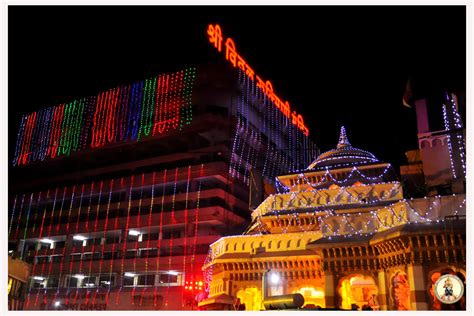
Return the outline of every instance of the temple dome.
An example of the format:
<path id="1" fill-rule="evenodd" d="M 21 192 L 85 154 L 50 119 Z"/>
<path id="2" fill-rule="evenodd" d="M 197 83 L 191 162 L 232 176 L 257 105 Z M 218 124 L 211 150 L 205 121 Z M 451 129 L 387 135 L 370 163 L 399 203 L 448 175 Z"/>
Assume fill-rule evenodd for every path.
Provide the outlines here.
<path id="1" fill-rule="evenodd" d="M 336 148 L 321 154 L 309 165 L 307 169 L 326 169 L 356 166 L 380 162 L 373 154 L 367 151 L 353 147 L 349 142 L 346 133 L 344 126 L 342 125 L 338 144 Z"/>

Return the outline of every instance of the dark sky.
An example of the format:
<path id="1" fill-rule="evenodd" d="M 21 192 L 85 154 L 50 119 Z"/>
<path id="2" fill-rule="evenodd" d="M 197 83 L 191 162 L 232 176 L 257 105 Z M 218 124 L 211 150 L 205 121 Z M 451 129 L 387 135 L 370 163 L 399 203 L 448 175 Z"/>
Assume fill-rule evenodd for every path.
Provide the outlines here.
<path id="1" fill-rule="evenodd" d="M 402 97 L 407 79 L 412 78 L 414 94 L 431 98 L 430 111 L 441 117 L 441 110 L 437 98 L 443 90 L 465 91 L 466 55 L 466 32 L 465 7 L 417 6 L 348 7 L 340 6 L 257 7 L 123 6 L 44 6 L 40 7 L 8 6 L 9 150 L 13 149 L 19 120 L 24 113 L 93 94 L 112 87 L 166 71 L 178 70 L 185 66 L 211 62 L 223 62 L 224 58 L 207 41 L 206 30 L 208 23 L 219 23 L 223 29 L 224 37 L 233 37 L 238 51 L 261 77 L 272 81 L 276 93 L 304 115 L 311 137 L 322 151 L 333 148 L 337 142 L 340 126 L 345 125 L 352 145 L 372 152 L 380 159 L 398 165 L 403 162 L 405 150 L 417 148 L 415 111 L 402 106 Z"/>

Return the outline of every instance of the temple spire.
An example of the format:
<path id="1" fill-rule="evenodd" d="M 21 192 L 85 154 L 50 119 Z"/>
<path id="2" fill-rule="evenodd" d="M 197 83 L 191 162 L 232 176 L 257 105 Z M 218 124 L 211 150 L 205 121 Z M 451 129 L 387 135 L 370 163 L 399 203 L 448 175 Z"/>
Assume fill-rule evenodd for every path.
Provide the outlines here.
<path id="1" fill-rule="evenodd" d="M 337 147 L 338 148 L 344 147 L 347 146 L 351 146 L 351 145 L 348 140 L 346 133 L 345 128 L 343 125 L 341 128 L 339 140 Z"/>

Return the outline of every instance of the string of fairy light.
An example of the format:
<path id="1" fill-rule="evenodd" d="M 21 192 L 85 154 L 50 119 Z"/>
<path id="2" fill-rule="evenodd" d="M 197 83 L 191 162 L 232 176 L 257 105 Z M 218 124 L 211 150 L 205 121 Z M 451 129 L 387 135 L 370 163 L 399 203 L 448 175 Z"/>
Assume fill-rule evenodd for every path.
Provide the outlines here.
<path id="1" fill-rule="evenodd" d="M 272 183 L 276 175 L 287 173 L 294 170 L 305 168 L 315 156 L 316 148 L 309 138 L 300 131 L 277 107 L 246 74 L 239 70 L 238 79 L 241 90 L 236 107 L 236 116 L 237 120 L 233 139 L 229 165 L 229 174 L 233 177 L 240 179 L 246 184 L 250 184 L 250 172 L 253 167 L 260 164 L 263 166 L 262 175 Z"/>
<path id="2" fill-rule="evenodd" d="M 343 179 L 339 180 L 330 172 L 329 168 L 326 168 L 323 175 L 319 175 L 321 180 L 315 182 L 310 180 L 306 174 L 301 172 L 297 174 L 293 184 L 289 185 L 283 184 L 277 177 L 276 182 L 276 186 L 277 192 L 282 193 L 293 191 L 299 187 L 304 185 L 314 189 L 317 189 L 320 185 L 325 184 L 329 182 L 339 185 L 346 185 L 356 176 L 362 179 L 370 181 L 382 181 L 388 172 L 392 171 L 392 167 L 389 163 L 383 170 L 380 174 L 373 176 L 369 176 L 364 173 L 365 172 L 354 165 L 348 175 Z"/>
<path id="3" fill-rule="evenodd" d="M 450 132 L 447 137 L 447 140 L 450 158 L 451 171 L 454 179 L 460 178 L 464 178 L 466 175 L 465 142 L 462 134 L 463 124 L 460 116 L 457 110 L 457 106 L 453 96 L 446 93 L 447 103 L 442 105 L 444 126 L 446 131 Z M 458 164 L 454 161 L 459 161 L 461 171 L 456 169 L 459 169 Z"/>
<path id="4" fill-rule="evenodd" d="M 277 240 L 289 233 L 301 234 L 305 235 L 312 236 L 319 230 L 321 236 L 330 239 L 333 237 L 339 237 L 350 238 L 354 236 L 370 236 L 383 231 L 405 224 L 410 225 L 419 224 L 440 223 L 446 221 L 437 214 L 442 206 L 441 203 L 442 196 L 437 196 L 430 199 L 430 203 L 423 208 L 415 207 L 413 203 L 414 199 L 402 199 L 390 205 L 371 210 L 367 212 L 337 214 L 335 209 L 308 211 L 304 213 L 305 217 L 310 215 L 317 219 L 318 227 L 317 231 L 315 231 L 314 225 L 305 225 L 298 221 L 299 213 L 283 214 L 279 216 L 291 217 L 293 219 L 287 222 L 292 225 L 280 226 L 281 232 L 272 234 L 272 240 Z M 240 238 L 247 238 L 247 235 L 225 236 L 211 244 L 204 266 L 204 278 L 207 284 L 212 281 L 212 262 L 220 255 L 224 253 L 225 245 L 228 240 L 234 240 Z M 454 200 L 450 209 L 444 209 L 443 213 L 455 216 L 459 215 L 465 211 L 466 203 L 465 194 Z M 382 211 L 389 211 L 393 215 L 389 220 L 381 218 Z M 268 236 L 268 232 L 264 229 L 256 231 L 257 234 L 251 236 Z M 363 224 L 362 228 L 358 229 L 354 226 L 356 219 L 360 220 L 356 223 Z M 336 223 L 344 223 L 347 225 L 339 225 L 339 227 L 335 227 L 329 222 Z M 299 232 L 289 231 L 289 227 L 297 227 Z M 262 222 L 263 216 L 259 216 L 257 221 Z M 458 197 L 454 193 L 453 197 Z M 278 210 L 275 215 L 278 216 Z"/>
<path id="5" fill-rule="evenodd" d="M 192 123 L 192 98 L 196 75 L 196 68 L 188 68 L 181 71 L 169 74 L 163 74 L 128 85 L 123 85 L 108 90 L 87 98 L 82 98 L 27 114 L 23 115 L 21 119 L 12 164 L 17 166 L 68 155 L 89 148 L 100 148 L 110 144 L 139 141 L 151 137 L 176 130 L 182 130 Z"/>
<path id="6" fill-rule="evenodd" d="M 67 186 L 16 196 L 8 229 L 11 234 L 25 236 L 37 229 L 33 253 L 23 253 L 33 258 L 31 279 L 47 282 L 35 292 L 33 286 L 28 286 L 26 306 L 51 303 L 63 298 L 67 304 L 76 304 L 80 294 L 85 300 L 85 304 L 96 304 L 99 295 L 109 305 L 109 297 L 112 286 L 120 292 L 124 286 L 124 282 L 113 285 L 113 277 L 114 271 L 124 277 L 127 273 L 148 275 L 149 271 L 157 275 L 164 272 L 160 270 L 171 271 L 172 266 L 179 266 L 188 282 L 201 282 L 200 276 L 194 276 L 195 271 L 189 267 L 189 263 L 195 264 L 198 239 L 199 205 L 201 197 L 201 182 L 204 175 L 204 164 L 199 165 L 174 168 L 172 177 L 167 177 L 168 170 L 153 172 L 145 177 L 144 173 L 126 178 L 101 180 L 87 184 Z M 166 244 L 162 244 L 163 227 L 169 222 L 176 224 L 185 220 L 185 226 L 193 223 L 194 237 L 187 241 L 183 257 L 179 256 L 179 262 L 175 262 L 172 250 L 174 237 L 172 233 Z M 129 267 L 125 264 L 127 250 L 142 249 L 137 238 L 133 244 L 127 241 L 132 230 L 139 230 L 144 234 L 148 233 L 145 250 L 155 247 L 158 251 L 155 266 L 150 268 L 151 260 L 148 251 L 140 260 L 142 268 L 138 266 L 138 252 L 133 258 L 133 262 Z M 105 239 L 109 236 L 109 232 L 115 236 L 121 229 L 119 225 L 119 210 L 125 200 L 126 221 L 123 228 L 125 233 L 122 241 L 114 239 L 107 251 L 111 249 L 110 266 L 106 265 L 105 250 Z M 141 305 L 149 285 L 154 287 L 153 295 L 155 305 L 157 303 L 159 284 L 147 284 L 137 292 L 139 284 L 133 283 L 132 288 L 132 303 Z M 176 206 L 178 195 L 183 198 L 176 185 L 184 181 L 185 187 L 183 215 L 177 216 Z M 152 225 L 156 225 L 152 217 L 156 212 L 159 217 L 159 237 L 154 245 L 150 233 Z M 161 205 L 156 211 L 154 201 L 156 191 L 155 186 L 158 182 L 162 184 Z M 71 234 L 74 242 L 70 252 L 66 252 L 66 246 L 56 246 L 56 242 L 65 241 Z M 173 186 L 172 203 L 169 210 L 165 205 L 166 187 Z M 115 250 L 122 245 L 122 255 L 118 265 L 119 269 L 114 270 Z M 169 257 L 161 257 L 167 262 L 160 267 L 160 252 L 163 246 L 169 250 Z M 113 204 L 113 193 L 122 191 L 126 192 L 125 196 L 118 199 L 117 204 Z M 144 212 L 145 195 L 151 197 L 147 209 L 146 216 Z M 80 286 L 71 282 L 75 279 L 81 280 L 85 291 L 80 291 Z M 105 280 L 109 281 L 104 288 L 96 281 Z M 191 190 L 193 179 L 197 181 L 197 188 Z M 68 253 L 71 257 L 67 266 L 65 257 Z M 194 209 L 189 208 L 192 200 L 194 204 Z M 89 282 L 95 282 L 96 286 L 89 286 Z M 120 304 L 119 295 L 115 304 Z M 117 212 L 112 218 L 112 210 Z M 86 220 L 80 219 L 82 213 Z M 97 244 L 98 238 L 104 240 Z M 139 206 L 135 211 L 133 205 Z M 58 280 L 50 284 L 50 280 Z M 17 221 L 16 216 L 21 216 Z M 186 231 L 184 237 L 188 237 Z"/>

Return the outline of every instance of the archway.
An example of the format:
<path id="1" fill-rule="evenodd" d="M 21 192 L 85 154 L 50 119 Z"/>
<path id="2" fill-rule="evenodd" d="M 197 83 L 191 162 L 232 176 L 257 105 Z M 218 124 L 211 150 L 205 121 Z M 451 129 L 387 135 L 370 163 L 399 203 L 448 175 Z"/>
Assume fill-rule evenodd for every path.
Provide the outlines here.
<path id="1" fill-rule="evenodd" d="M 393 276 L 391 280 L 390 289 L 391 287 L 390 294 L 393 304 L 395 310 L 410 310 L 410 287 L 408 281 L 408 277 L 406 273 L 399 271 L 397 271 Z"/>
<path id="2" fill-rule="evenodd" d="M 341 279 L 338 286 L 337 292 L 341 299 L 340 307 L 344 309 L 353 309 L 357 308 L 359 310 L 370 307 L 372 309 L 377 310 L 379 307 L 376 299 L 378 292 L 378 288 L 373 278 L 371 277 L 360 274 L 356 274 Z"/>
<path id="3" fill-rule="evenodd" d="M 248 287 L 237 292 L 236 297 L 240 300 L 240 304 L 244 304 L 245 306 L 245 310 L 256 310 L 256 311 L 264 309 L 263 305 L 262 304 L 262 297 L 261 292 L 258 288 L 254 287 Z"/>

